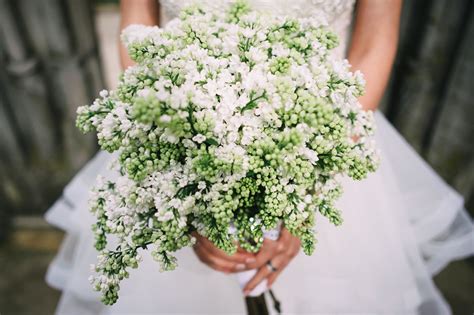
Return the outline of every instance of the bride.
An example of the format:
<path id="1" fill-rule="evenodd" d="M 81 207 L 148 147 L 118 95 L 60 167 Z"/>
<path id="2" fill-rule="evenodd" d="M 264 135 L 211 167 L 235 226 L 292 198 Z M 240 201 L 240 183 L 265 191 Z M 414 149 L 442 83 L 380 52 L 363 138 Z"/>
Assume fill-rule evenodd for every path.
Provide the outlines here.
<path id="1" fill-rule="evenodd" d="M 378 111 L 375 118 L 378 126 L 376 140 L 382 152 L 380 169 L 366 180 L 356 183 L 347 180 L 344 186 L 345 192 L 338 205 L 344 212 L 344 224 L 336 229 L 325 220 L 318 221 L 318 243 L 315 253 L 309 257 L 299 252 L 299 241 L 284 229 L 277 241 L 266 239 L 262 248 L 256 255 L 243 252 L 228 257 L 200 235 L 194 248 L 181 250 L 178 254 L 179 268 L 173 272 L 159 273 L 157 263 L 145 254 L 140 268 L 132 271 L 129 279 L 123 281 L 118 302 L 112 306 L 103 306 L 88 282 L 89 266 L 96 258 L 90 226 L 93 220 L 87 205 L 88 192 L 98 174 L 108 172 L 109 154 L 101 152 L 80 172 L 66 188 L 63 197 L 45 214 L 48 221 L 68 232 L 57 256 L 48 269 L 47 282 L 64 291 L 57 309 L 57 314 L 156 314 L 171 313 L 202 314 L 245 313 L 243 296 L 264 280 L 276 291 L 286 312 L 312 314 L 450 314 L 449 307 L 433 283 L 432 277 L 451 261 L 474 254 L 474 227 L 463 207 L 462 197 L 446 184 L 413 150 Z M 367 92 L 360 100 L 365 109 L 376 109 L 386 86 L 396 51 L 401 4 L 401 0 L 384 1 L 352 0 L 254 0 L 249 3 L 255 9 L 283 15 L 324 18 L 339 36 L 341 44 L 334 53 L 348 57 L 354 69 L 363 71 L 367 82 Z M 168 18 L 174 18 L 190 0 L 123 0 L 121 5 L 122 27 L 135 23 L 157 25 L 160 6 Z M 242 290 L 231 273 L 255 268 L 259 271 Z M 121 53 L 122 66 L 126 67 L 132 64 L 122 46 Z M 213 7 L 231 0 L 201 0 Z"/>

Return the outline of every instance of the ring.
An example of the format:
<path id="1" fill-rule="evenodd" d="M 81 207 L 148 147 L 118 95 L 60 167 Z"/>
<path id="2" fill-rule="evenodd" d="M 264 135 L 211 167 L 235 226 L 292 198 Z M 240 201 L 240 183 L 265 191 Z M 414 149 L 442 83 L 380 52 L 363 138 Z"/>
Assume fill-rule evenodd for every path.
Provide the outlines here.
<path id="1" fill-rule="evenodd" d="M 274 267 L 270 260 L 269 260 L 266 265 L 270 272 L 274 272 L 278 270 L 276 267 Z"/>

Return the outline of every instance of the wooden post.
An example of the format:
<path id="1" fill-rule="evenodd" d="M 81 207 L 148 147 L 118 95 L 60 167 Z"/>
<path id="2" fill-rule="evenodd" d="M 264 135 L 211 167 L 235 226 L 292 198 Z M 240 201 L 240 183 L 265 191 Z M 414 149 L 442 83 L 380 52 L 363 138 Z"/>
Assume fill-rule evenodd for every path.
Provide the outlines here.
<path id="1" fill-rule="evenodd" d="M 84 136 L 75 128 L 76 106 L 90 103 L 104 86 L 94 25 L 93 2 L 81 0 L 0 0 L 0 140 L 2 144 L 0 148 L 0 179 L 2 183 L 0 190 L 0 225 L 7 221 L 6 217 L 14 215 L 42 214 L 60 194 L 64 186 L 74 174 L 98 150 L 94 136 Z"/>

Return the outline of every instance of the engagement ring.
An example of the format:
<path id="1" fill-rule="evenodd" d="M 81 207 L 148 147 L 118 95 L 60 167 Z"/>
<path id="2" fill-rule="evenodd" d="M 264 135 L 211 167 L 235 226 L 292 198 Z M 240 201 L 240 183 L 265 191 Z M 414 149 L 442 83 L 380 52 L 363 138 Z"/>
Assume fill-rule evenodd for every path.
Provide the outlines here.
<path id="1" fill-rule="evenodd" d="M 274 272 L 278 270 L 277 268 L 272 265 L 271 261 L 268 261 L 267 264 L 266 264 L 270 272 Z"/>

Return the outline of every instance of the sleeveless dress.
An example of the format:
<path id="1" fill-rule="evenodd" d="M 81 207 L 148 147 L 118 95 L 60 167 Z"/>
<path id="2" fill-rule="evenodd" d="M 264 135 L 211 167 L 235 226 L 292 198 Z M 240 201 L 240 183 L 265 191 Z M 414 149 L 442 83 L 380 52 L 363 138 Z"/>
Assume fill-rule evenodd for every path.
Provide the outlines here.
<path id="1" fill-rule="evenodd" d="M 314 254 L 308 257 L 301 253 L 286 268 L 273 287 L 282 304 L 285 314 L 450 314 L 449 307 L 433 283 L 432 277 L 451 261 L 474 254 L 474 226 L 463 206 L 463 198 L 445 183 L 415 152 L 384 118 L 381 113 L 376 113 L 377 129 L 376 140 L 382 153 L 380 169 L 361 182 L 347 181 L 344 185 L 345 191 L 337 206 L 343 210 L 344 224 L 335 228 L 323 218 L 317 219 L 318 243 Z M 88 280 L 90 264 L 95 262 L 96 257 L 90 225 L 94 221 L 87 207 L 88 191 L 94 183 L 97 174 L 110 172 L 106 167 L 112 156 L 102 151 L 81 170 L 66 188 L 63 195 L 46 214 L 47 221 L 67 231 L 65 239 L 47 274 L 47 283 L 64 291 L 56 312 L 62 314 L 245 314 L 244 299 L 234 276 L 216 272 L 199 262 L 190 247 L 178 253 L 178 269 L 160 274 L 158 264 L 145 252 L 139 270 L 132 270 L 130 278 L 122 282 L 119 301 L 111 307 L 101 305 L 98 294 L 92 290 Z M 313 17 L 325 20 L 340 37 L 342 43 L 335 53 L 342 57 L 346 49 L 354 5 L 354 0 L 256 0 L 249 3 L 256 9 L 272 13 L 303 17 Z M 168 17 L 174 17 L 189 0 L 160 1 Z M 208 4 L 217 6 L 227 1 L 207 0 Z"/>

